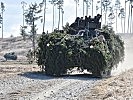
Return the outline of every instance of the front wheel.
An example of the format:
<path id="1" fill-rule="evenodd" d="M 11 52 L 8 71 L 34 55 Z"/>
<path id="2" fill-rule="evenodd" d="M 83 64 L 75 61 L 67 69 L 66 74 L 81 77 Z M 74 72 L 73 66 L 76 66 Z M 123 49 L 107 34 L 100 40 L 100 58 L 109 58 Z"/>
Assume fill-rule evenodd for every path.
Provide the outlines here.
<path id="1" fill-rule="evenodd" d="M 111 76 L 111 69 L 109 69 L 107 70 L 102 71 L 96 70 L 97 71 L 92 71 L 92 75 L 95 77 L 102 78 L 107 78 Z"/>
<path id="2" fill-rule="evenodd" d="M 94 70 L 93 72 L 92 70 L 92 74 L 94 77 L 101 78 L 102 78 L 102 73 L 101 75 L 102 72 L 98 70 Z"/>
<path id="3" fill-rule="evenodd" d="M 102 71 L 101 75 L 102 75 L 103 78 L 107 78 L 111 76 L 111 69 L 106 70 Z"/>

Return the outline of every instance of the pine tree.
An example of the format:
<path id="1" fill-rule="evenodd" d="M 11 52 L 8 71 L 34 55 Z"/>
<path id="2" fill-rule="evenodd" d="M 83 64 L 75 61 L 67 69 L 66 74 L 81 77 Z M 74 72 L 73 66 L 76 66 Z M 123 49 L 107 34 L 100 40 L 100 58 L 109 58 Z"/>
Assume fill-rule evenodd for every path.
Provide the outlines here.
<path id="1" fill-rule="evenodd" d="M 35 21 L 36 21 L 42 17 L 43 16 L 37 16 L 37 14 L 38 14 L 42 11 L 40 6 L 36 5 L 38 4 L 36 3 L 34 4 L 29 5 L 29 8 L 26 10 L 25 15 L 25 20 L 27 24 L 31 27 L 31 29 L 29 33 L 30 33 L 30 38 L 32 41 L 33 49 L 33 53 L 34 51 L 33 55 L 35 58 L 35 47 L 36 49 L 35 44 L 37 30 L 36 26 L 38 25 L 35 25 Z"/>

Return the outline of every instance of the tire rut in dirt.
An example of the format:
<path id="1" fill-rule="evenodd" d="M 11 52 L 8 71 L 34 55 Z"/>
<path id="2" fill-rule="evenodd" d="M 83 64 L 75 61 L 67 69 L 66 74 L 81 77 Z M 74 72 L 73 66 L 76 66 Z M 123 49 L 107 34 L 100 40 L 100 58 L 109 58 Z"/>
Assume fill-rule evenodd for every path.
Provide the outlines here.
<path id="1" fill-rule="evenodd" d="M 41 93 L 38 95 L 36 96 L 38 97 L 33 97 L 32 100 L 68 100 L 66 99 L 73 100 L 77 100 L 79 95 L 86 89 L 87 89 L 92 86 L 93 86 L 96 81 L 94 80 L 69 80 L 62 82 L 62 83 L 50 88 L 49 90 L 46 90 Z"/>
<path id="2" fill-rule="evenodd" d="M 63 80 L 59 79 L 61 80 L 57 79 L 41 80 L 29 79 L 19 76 L 14 76 L 14 77 L 3 80 L 0 80 L 0 83 L 2 83 L 1 86 L 2 88 L 0 90 L 0 100 L 2 100 L 2 97 L 5 100 L 13 100 L 11 99 L 15 100 L 13 99 L 17 100 L 21 99 L 24 100 L 28 100 L 32 97 L 40 92 L 42 92 L 44 90 L 48 90 L 52 86 L 56 84 L 61 84 Z"/>

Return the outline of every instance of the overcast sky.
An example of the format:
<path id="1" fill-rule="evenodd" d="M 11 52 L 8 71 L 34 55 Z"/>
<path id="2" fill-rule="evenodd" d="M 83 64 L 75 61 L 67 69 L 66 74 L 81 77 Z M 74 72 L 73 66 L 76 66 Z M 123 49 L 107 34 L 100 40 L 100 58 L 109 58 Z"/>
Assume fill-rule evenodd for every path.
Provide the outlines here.
<path id="1" fill-rule="evenodd" d="M 14 36 L 19 36 L 20 34 L 20 25 L 22 25 L 22 6 L 21 2 L 23 1 L 20 0 L 4 0 L 0 1 L 3 2 L 5 6 L 4 19 L 4 37 L 10 37 L 11 33 Z M 74 0 L 64 0 L 64 25 L 67 22 L 72 23 L 75 19 L 76 14 L 75 13 L 75 4 Z M 45 30 L 48 30 L 50 33 L 52 30 L 52 5 L 50 3 L 46 3 L 49 5 L 47 5 L 46 18 L 46 25 Z M 78 0 L 80 1 L 78 8 L 78 16 L 81 17 L 83 15 L 82 10 L 82 0 Z M 25 1 L 27 4 L 27 6 L 32 3 L 39 3 L 43 1 L 41 0 L 22 0 Z M 42 32 L 42 24 L 38 24 L 38 34 L 41 34 Z M 58 15 L 58 11 L 56 7 L 56 14 L 57 12 L 55 23 L 56 23 L 55 26 L 57 28 Z M 95 1 L 94 3 L 94 7 L 95 9 L 96 1 L 99 1 L 97 0 L 93 0 Z M 89 11 L 89 15 L 91 15 L 91 11 Z M 0 30 L 0 38 L 1 36 L 1 28 Z M 124 6 L 124 2 L 122 4 L 122 6 Z M 94 16 L 95 14 L 96 10 L 95 12 L 94 10 Z M 114 0 L 111 1 L 114 3 Z M 122 0 L 120 1 L 124 1 L 125 0 Z M 40 21 L 37 22 L 40 23 Z M 46 0 L 48 1 L 50 0 Z"/>

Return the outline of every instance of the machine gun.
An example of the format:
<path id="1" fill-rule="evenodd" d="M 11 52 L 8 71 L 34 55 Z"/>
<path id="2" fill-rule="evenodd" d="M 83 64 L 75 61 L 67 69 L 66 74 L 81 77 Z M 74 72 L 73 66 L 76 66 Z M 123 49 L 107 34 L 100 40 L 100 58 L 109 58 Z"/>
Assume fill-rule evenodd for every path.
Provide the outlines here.
<path id="1" fill-rule="evenodd" d="M 89 38 L 96 37 L 98 33 L 95 29 L 100 29 L 101 27 L 101 22 L 99 22 L 100 19 L 102 15 L 98 14 L 96 14 L 98 15 L 93 18 L 90 17 L 92 16 L 87 17 L 86 15 L 84 20 L 83 17 L 79 18 L 78 16 L 75 21 L 75 22 L 70 25 L 70 29 L 68 33 L 72 35 L 80 35 L 86 37 L 91 37 Z"/>

